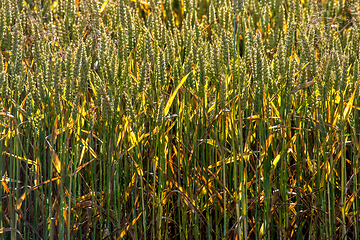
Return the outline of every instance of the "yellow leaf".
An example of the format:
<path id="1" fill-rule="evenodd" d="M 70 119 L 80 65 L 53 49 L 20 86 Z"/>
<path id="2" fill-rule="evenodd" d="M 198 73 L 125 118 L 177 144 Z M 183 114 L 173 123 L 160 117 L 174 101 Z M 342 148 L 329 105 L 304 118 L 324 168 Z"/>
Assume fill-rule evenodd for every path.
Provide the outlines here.
<path id="1" fill-rule="evenodd" d="M 140 1 L 140 4 L 144 6 L 150 7 L 151 5 L 149 3 L 142 1 Z M 132 0 L 130 1 L 136 2 L 139 0 Z"/>
<path id="2" fill-rule="evenodd" d="M 347 104 L 343 114 L 343 120 L 347 120 L 350 113 L 350 111 L 352 108 L 356 92 L 356 90 L 354 90 Z M 359 84 L 360 79 L 357 83 L 355 88 L 353 89 L 357 89 Z"/>
<path id="3" fill-rule="evenodd" d="M 182 79 L 179 84 L 173 92 L 170 97 L 165 107 L 163 112 L 163 116 L 166 116 L 170 108 L 177 93 L 179 89 L 184 83 L 191 72 L 189 73 L 185 76 Z"/>
<path id="4" fill-rule="evenodd" d="M 16 209 L 18 212 L 21 208 L 22 204 L 26 197 L 32 190 L 32 188 L 28 188 L 30 189 L 26 189 L 28 190 L 24 192 L 21 196 L 16 202 Z"/>
<path id="5" fill-rule="evenodd" d="M 58 156 L 53 148 L 49 142 L 48 143 L 49 147 L 52 153 L 53 163 L 58 173 L 61 173 L 61 161 L 60 161 Z"/>
<path id="6" fill-rule="evenodd" d="M 205 27 L 206 28 L 204 28 L 200 31 L 203 32 L 207 29 L 214 23 L 220 18 L 218 18 L 216 19 Z M 241 38 L 241 40 L 242 40 L 242 39 Z"/>
<path id="7" fill-rule="evenodd" d="M 127 225 L 124 230 L 120 233 L 120 237 L 117 239 L 119 239 L 123 238 L 129 229 L 129 228 L 135 224 L 142 214 L 142 211 L 136 218 L 132 220 L 131 224 Z"/>
<path id="8" fill-rule="evenodd" d="M 95 99 L 97 97 L 97 93 L 96 89 L 91 80 L 93 78 L 89 78 L 88 80 L 90 84 L 90 86 L 93 92 Z M 99 79 L 99 77 L 96 73 L 96 77 L 98 77 Z M 94 75 L 94 72 L 93 73 Z"/>
<path id="9" fill-rule="evenodd" d="M 53 10 L 58 6 L 58 2 L 56 1 L 54 1 L 51 7 L 51 11 L 55 11 Z"/>
<path id="10" fill-rule="evenodd" d="M 130 139 L 133 145 L 137 142 L 137 140 L 136 136 L 134 132 L 129 124 L 130 122 L 128 117 L 124 116 L 123 117 L 123 121 L 125 122 L 126 130 L 129 134 Z"/>
<path id="11" fill-rule="evenodd" d="M 221 160 L 207 167 L 210 169 L 216 167 L 222 166 L 223 164 L 223 160 Z M 230 157 L 225 160 L 225 164 L 233 163 L 235 159 L 234 157 Z M 239 154 L 236 158 L 236 162 L 237 161 L 241 159 L 241 157 Z M 250 155 L 250 153 L 244 153 L 243 157 Z"/>
<path id="12" fill-rule="evenodd" d="M 135 183 L 136 178 L 136 174 L 134 173 L 132 177 L 132 179 L 127 188 L 125 194 L 123 203 L 124 202 L 126 202 L 130 194 Z"/>
<path id="13" fill-rule="evenodd" d="M 130 139 L 133 145 L 137 143 L 137 139 L 135 134 L 133 130 L 132 130 L 130 126 L 128 126 L 128 132 L 130 135 Z"/>
<path id="14" fill-rule="evenodd" d="M 139 84 L 138 80 L 136 78 L 133 73 L 129 70 L 128 70 L 130 75 L 136 83 L 137 84 Z"/>
<path id="15" fill-rule="evenodd" d="M 79 6 L 79 0 L 75 0 L 75 6 L 77 10 Z"/>
<path id="16" fill-rule="evenodd" d="M 6 116 L 11 118 L 15 117 L 14 116 L 7 112 L 0 112 L 0 116 Z"/>
<path id="17" fill-rule="evenodd" d="M 245 118 L 248 120 L 257 120 L 261 119 L 259 115 L 254 115 L 249 117 Z"/>
<path id="18" fill-rule="evenodd" d="M 80 156 L 79 164 L 81 164 L 85 154 L 86 146 L 83 146 Z M 80 137 L 81 139 L 81 141 L 84 145 L 86 143 L 85 140 L 84 140 Z M 88 138 L 87 141 L 89 140 Z"/>
<path id="19" fill-rule="evenodd" d="M 274 134 L 273 133 L 271 134 L 270 135 L 266 141 L 264 148 L 262 150 L 261 157 L 260 155 L 259 166 L 262 162 L 263 158 L 264 158 L 267 151 L 271 144 L 272 142 L 273 144 L 273 138 Z"/>
<path id="20" fill-rule="evenodd" d="M 26 158 L 27 157 L 22 157 L 14 155 L 15 154 L 11 154 L 9 153 L 4 151 L 3 154 L 5 154 L 9 156 L 11 156 L 25 162 L 26 163 L 34 165 L 38 165 L 36 162 Z"/>
<path id="21" fill-rule="evenodd" d="M 71 175 L 73 176 L 78 173 L 78 172 L 84 168 L 92 162 L 98 158 L 96 157 L 97 158 L 93 158 L 93 159 L 78 167 Z"/>
<path id="22" fill-rule="evenodd" d="M 280 114 L 278 110 L 273 102 L 270 102 L 270 106 L 275 113 L 275 115 L 279 118 L 280 118 Z"/>
<path id="23" fill-rule="evenodd" d="M 273 166 L 276 166 L 279 161 L 281 156 L 284 152 L 285 149 L 279 153 L 275 158 L 272 163 Z"/>
<path id="24" fill-rule="evenodd" d="M 61 179 L 61 177 L 56 177 L 45 181 L 41 183 L 36 185 L 37 186 L 33 186 L 30 190 L 32 190 L 30 191 L 38 189 L 40 186 L 45 185 L 51 182 L 56 181 Z"/>
<path id="25" fill-rule="evenodd" d="M 209 113 L 210 112 L 215 109 L 216 103 L 214 102 L 208 110 L 207 112 Z"/>
<path id="26" fill-rule="evenodd" d="M 302 89 L 306 88 L 314 84 L 315 82 L 315 80 L 308 82 L 302 84 L 297 88 L 290 92 L 290 94 L 295 93 Z"/>
<path id="27" fill-rule="evenodd" d="M 168 135 L 166 134 L 173 128 L 176 123 L 176 121 L 173 121 L 170 127 L 165 131 L 164 135 Z"/>
<path id="28" fill-rule="evenodd" d="M 275 158 L 272 162 L 271 165 L 272 165 L 272 169 L 274 169 L 277 165 L 277 164 L 279 161 L 281 157 L 282 156 L 287 153 L 288 150 L 291 144 L 292 143 L 294 142 L 297 136 L 297 135 L 296 133 L 286 145 L 283 149 Z"/>
<path id="29" fill-rule="evenodd" d="M 349 200 L 348 199 L 345 209 L 346 216 L 347 215 L 355 199 L 353 194 Z"/>
<path id="30" fill-rule="evenodd" d="M 211 139 L 200 139 L 197 141 L 202 142 L 206 142 L 206 143 L 215 147 L 217 147 L 217 144 L 215 140 Z"/>
<path id="31" fill-rule="evenodd" d="M 1 184 L 3 185 L 4 189 L 6 192 L 7 193 L 11 192 L 10 191 L 8 187 L 8 186 L 4 180 L 1 180 Z"/>
<path id="32" fill-rule="evenodd" d="M 137 163 L 133 160 L 133 162 L 136 168 L 137 172 L 139 176 L 143 176 L 143 171 Z"/>
<path id="33" fill-rule="evenodd" d="M 105 10 L 108 3 L 108 0 L 105 0 L 102 5 L 100 11 L 100 13 L 103 13 Z"/>
<path id="34" fill-rule="evenodd" d="M 53 41 L 52 41 L 49 43 L 57 47 L 61 47 L 60 46 L 57 42 Z"/>
<path id="35" fill-rule="evenodd" d="M 97 156 L 94 150 L 89 146 L 88 141 L 89 143 L 89 138 L 86 139 L 86 142 L 82 137 L 81 140 L 82 144 L 83 142 L 84 147 L 88 149 L 91 154 L 94 158 L 97 158 Z"/>
<path id="36" fill-rule="evenodd" d="M 121 133 L 121 135 L 120 133 L 116 144 L 117 147 L 119 145 L 121 140 L 124 138 L 127 128 L 128 122 L 124 116 L 123 118 L 125 121 L 125 126 L 124 124 L 123 129 Z"/>

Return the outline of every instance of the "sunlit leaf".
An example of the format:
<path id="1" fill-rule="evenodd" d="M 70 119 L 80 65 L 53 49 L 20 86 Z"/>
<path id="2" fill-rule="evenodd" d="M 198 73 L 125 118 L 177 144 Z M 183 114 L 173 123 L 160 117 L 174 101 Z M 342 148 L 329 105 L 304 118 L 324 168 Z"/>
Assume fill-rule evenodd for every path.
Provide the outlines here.
<path id="1" fill-rule="evenodd" d="M 104 12 L 109 1 L 110 0 L 105 0 L 102 5 L 100 9 L 100 13 L 103 13 Z"/>
<path id="2" fill-rule="evenodd" d="M 175 99 L 175 97 L 179 89 L 185 82 L 187 78 L 191 72 L 189 73 L 181 79 L 180 83 L 179 84 L 174 90 L 170 96 L 166 104 L 163 112 L 163 116 L 166 116 L 168 114 L 168 110 L 169 111 L 174 99 Z"/>

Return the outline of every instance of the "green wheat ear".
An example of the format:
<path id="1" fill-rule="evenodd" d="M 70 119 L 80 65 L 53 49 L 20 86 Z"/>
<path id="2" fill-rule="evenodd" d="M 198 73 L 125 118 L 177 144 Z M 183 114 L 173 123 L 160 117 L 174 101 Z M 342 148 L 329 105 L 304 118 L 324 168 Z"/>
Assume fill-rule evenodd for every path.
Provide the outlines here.
<path id="1" fill-rule="evenodd" d="M 163 89 L 167 84 L 168 80 L 167 77 L 166 68 L 166 64 L 164 56 L 164 54 L 162 53 L 159 53 L 158 62 L 157 61 L 158 70 L 157 75 L 158 73 L 158 82 Z M 160 52 L 160 48 L 159 51 Z"/>
<path id="2" fill-rule="evenodd" d="M 229 53 L 229 44 L 226 32 L 223 29 L 222 33 L 221 42 L 222 58 L 222 64 L 226 65 L 224 66 L 229 66 L 229 62 L 230 58 Z"/>
<path id="3" fill-rule="evenodd" d="M 7 81 L 5 77 L 6 75 L 6 73 L 4 71 L 3 61 L 3 57 L 1 53 L 0 54 L 0 71 L 1 69 L 0 74 L 0 83 L 1 97 L 4 102 L 4 100 L 7 94 L 6 89 L 7 85 Z"/>
<path id="4" fill-rule="evenodd" d="M 139 79 L 138 92 L 142 93 L 145 89 L 146 86 L 145 85 L 147 74 L 148 68 L 149 66 L 147 62 L 143 61 L 141 64 L 140 68 Z"/>
<path id="5" fill-rule="evenodd" d="M 16 235 L 25 238 L 74 239 L 120 238 L 143 239 L 209 239 L 214 238 L 263 239 L 292 238 L 303 239 L 308 236 L 343 239 L 356 238 L 360 228 L 358 214 L 360 202 L 357 198 L 359 181 L 359 70 L 360 36 L 358 24 L 359 1 L 331 0 L 327 1 L 273 0 L 140 0 L 102 1 L 68 0 L 46 1 L 0 0 L 0 173 L 5 191 L 0 191 L 0 199 L 6 199 L 6 208 L 0 216 L 0 226 L 4 238 L 17 239 Z"/>
<path id="6" fill-rule="evenodd" d="M 163 123 L 164 119 L 163 115 L 164 105 L 164 100 L 162 96 L 160 99 L 160 104 L 159 102 L 158 108 L 156 122 L 157 126 L 161 126 Z"/>
<path id="7" fill-rule="evenodd" d="M 193 57 L 193 53 L 191 51 L 189 55 L 188 55 L 184 64 L 183 71 L 183 76 L 187 75 L 189 73 L 191 74 L 188 77 L 188 82 L 190 87 L 194 89 L 195 89 L 196 85 L 196 82 L 193 76 L 193 72 L 192 74 L 193 68 L 193 60 L 192 62 Z"/>
<path id="8" fill-rule="evenodd" d="M 340 67 L 341 65 L 341 61 L 338 53 L 335 50 L 334 54 L 333 69 L 334 77 L 334 81 L 333 86 L 335 91 L 338 91 L 340 88 L 341 75 L 340 73 L 342 72 Z"/>
<path id="9" fill-rule="evenodd" d="M 204 99 L 206 89 L 205 88 L 207 84 L 206 75 L 206 68 L 205 63 L 206 59 L 204 59 L 204 51 L 201 47 L 199 50 L 198 59 L 198 67 L 196 73 L 197 71 L 197 78 L 199 85 L 200 95 L 201 99 Z"/>
<path id="10" fill-rule="evenodd" d="M 134 130 L 137 131 L 137 119 L 135 113 L 134 107 L 132 103 L 132 101 L 127 94 L 125 94 L 126 104 L 126 114 L 129 115 L 133 124 Z"/>
<path id="11" fill-rule="evenodd" d="M 170 68 L 172 68 L 174 64 L 175 60 L 175 45 L 174 38 L 170 37 L 170 33 L 169 31 L 167 35 L 166 33 L 166 59 L 165 59 Z M 169 69 L 168 67 L 167 69 Z"/>
<path id="12" fill-rule="evenodd" d="M 1 35 L 0 45 L 3 41 L 2 38 L 3 38 L 6 27 L 6 14 L 1 14 L 0 17 L 0 37 Z M 0 6 L 0 11 L 4 13 L 5 11 L 4 6 Z"/>
<path id="13" fill-rule="evenodd" d="M 107 121 L 111 119 L 111 116 L 113 116 L 113 104 L 112 100 L 111 100 L 106 87 L 104 84 L 101 88 L 102 106 L 101 104 L 102 110 L 102 116 L 105 121 Z"/>
<path id="14" fill-rule="evenodd" d="M 74 66 L 73 70 L 72 75 L 74 79 L 77 79 L 80 73 L 80 69 L 82 68 L 83 52 L 84 49 L 83 44 L 83 43 L 80 39 L 79 43 L 78 48 L 77 48 L 75 57 Z"/>
<path id="15" fill-rule="evenodd" d="M 357 81 L 359 80 L 359 70 L 360 72 L 359 67 L 360 69 L 359 59 L 356 59 L 355 64 L 354 62 L 353 75 L 351 83 L 351 88 L 350 92 L 357 91 L 358 94 L 359 90 L 359 85 L 357 89 L 356 88 Z"/>
<path id="16" fill-rule="evenodd" d="M 7 102 L 7 100 L 6 99 L 10 97 L 10 89 L 8 85 L 8 81 L 6 75 L 6 73 L 5 72 L 1 72 L 0 75 L 1 91 L 1 97 L 3 101 L 3 102 Z"/>
<path id="17" fill-rule="evenodd" d="M 61 112 L 60 100 L 61 96 L 61 67 L 62 63 L 58 61 L 58 62 L 55 63 L 55 68 L 53 80 L 53 84 L 55 92 L 54 97 L 54 102 L 55 112 L 58 116 Z"/>
<path id="18" fill-rule="evenodd" d="M 0 73 L 4 71 L 5 70 L 4 65 L 4 59 L 2 54 L 0 51 Z"/>

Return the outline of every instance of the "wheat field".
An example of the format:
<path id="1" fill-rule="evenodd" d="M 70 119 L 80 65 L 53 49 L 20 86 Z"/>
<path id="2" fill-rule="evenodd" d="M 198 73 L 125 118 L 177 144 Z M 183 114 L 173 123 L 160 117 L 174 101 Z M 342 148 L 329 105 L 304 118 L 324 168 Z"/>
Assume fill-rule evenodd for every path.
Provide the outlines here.
<path id="1" fill-rule="evenodd" d="M 0 212 L 0 239 L 221 239 L 360 239 L 360 94 L 359 60 L 360 56 L 360 3 L 355 0 L 231 0 L 0 0 Z"/>

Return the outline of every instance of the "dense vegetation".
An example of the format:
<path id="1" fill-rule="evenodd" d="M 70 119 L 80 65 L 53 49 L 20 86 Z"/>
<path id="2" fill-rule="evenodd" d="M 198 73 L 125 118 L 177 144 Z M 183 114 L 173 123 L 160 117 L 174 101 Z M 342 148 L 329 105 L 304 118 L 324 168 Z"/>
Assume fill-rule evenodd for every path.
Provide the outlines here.
<path id="1" fill-rule="evenodd" d="M 81 0 L 0 0 L 0 181 L 0 239 L 246 239 L 358 239 L 360 232 L 359 168 L 360 120 L 359 75 L 360 1 L 331 0 L 325 1 L 291 0 L 169 0 L 132 1 Z"/>

